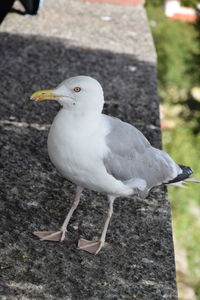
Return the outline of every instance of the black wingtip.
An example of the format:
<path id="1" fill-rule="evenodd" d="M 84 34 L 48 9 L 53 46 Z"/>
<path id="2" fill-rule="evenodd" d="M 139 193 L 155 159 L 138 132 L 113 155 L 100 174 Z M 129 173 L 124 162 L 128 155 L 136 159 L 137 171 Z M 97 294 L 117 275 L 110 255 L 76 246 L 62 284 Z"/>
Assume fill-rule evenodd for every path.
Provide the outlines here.
<path id="1" fill-rule="evenodd" d="M 180 165 L 178 166 L 182 169 L 182 173 L 180 174 L 176 177 L 168 182 L 168 184 L 177 182 L 182 181 L 188 178 L 193 172 L 193 171 L 190 167 L 182 165 Z"/>

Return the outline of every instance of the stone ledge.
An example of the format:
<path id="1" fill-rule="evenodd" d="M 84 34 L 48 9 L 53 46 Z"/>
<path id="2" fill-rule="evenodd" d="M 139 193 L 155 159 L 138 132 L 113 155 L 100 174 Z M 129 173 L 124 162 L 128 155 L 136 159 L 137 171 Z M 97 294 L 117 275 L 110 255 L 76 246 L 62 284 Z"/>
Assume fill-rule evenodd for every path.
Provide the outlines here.
<path id="1" fill-rule="evenodd" d="M 1 253 L 1 275 L 0 292 L 4 300 L 28 299 L 63 300 L 97 300 L 102 299 L 173 300 L 177 299 L 175 278 L 175 272 L 170 210 L 165 191 L 160 188 L 155 188 L 146 200 L 135 197 L 128 199 L 121 198 L 116 201 L 112 221 L 109 228 L 106 246 L 99 255 L 93 256 L 75 249 L 80 236 L 90 239 L 98 237 L 107 207 L 107 202 L 104 196 L 86 190 L 79 207 L 72 219 L 66 241 L 57 244 L 41 242 L 32 235 L 31 231 L 59 228 L 74 194 L 74 185 L 66 181 L 58 175 L 48 159 L 46 143 L 49 125 L 52 121 L 59 106 L 55 103 L 34 103 L 29 100 L 30 94 L 36 90 L 54 87 L 65 78 L 76 75 L 85 74 L 96 78 L 103 84 L 106 99 L 105 112 L 123 119 L 137 126 L 155 146 L 161 147 L 161 138 L 159 116 L 159 104 L 156 92 L 156 55 L 143 7 L 125 6 L 67 0 L 67 6 L 65 0 L 47 0 L 38 17 L 28 18 L 13 14 L 8 15 L 0 28 L 1 46 L 0 75 L 2 79 L 0 89 L 2 128 L 1 142 L 2 150 L 1 172 L 2 184 L 0 210 L 1 235 L 0 239 Z"/>
<path id="2" fill-rule="evenodd" d="M 145 1 L 146 0 L 82 0 L 80 1 L 92 2 L 107 3 L 118 4 L 122 5 L 135 6 L 140 5 L 144 5 Z"/>

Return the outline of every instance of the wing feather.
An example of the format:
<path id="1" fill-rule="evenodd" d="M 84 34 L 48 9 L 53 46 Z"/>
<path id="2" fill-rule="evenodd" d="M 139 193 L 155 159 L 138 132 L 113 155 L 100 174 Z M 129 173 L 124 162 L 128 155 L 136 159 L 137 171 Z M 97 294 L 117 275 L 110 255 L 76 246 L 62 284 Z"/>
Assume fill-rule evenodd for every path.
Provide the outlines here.
<path id="1" fill-rule="evenodd" d="M 119 180 L 125 182 L 129 182 L 140 179 L 145 180 L 146 184 L 146 191 L 149 191 L 153 187 L 169 181 L 177 176 L 181 171 L 178 165 L 172 160 L 168 154 L 161 150 L 154 148 L 140 131 L 133 126 L 116 118 L 107 116 L 110 128 L 110 132 L 106 137 L 106 143 L 110 151 L 104 158 L 104 162 L 107 172 Z"/>

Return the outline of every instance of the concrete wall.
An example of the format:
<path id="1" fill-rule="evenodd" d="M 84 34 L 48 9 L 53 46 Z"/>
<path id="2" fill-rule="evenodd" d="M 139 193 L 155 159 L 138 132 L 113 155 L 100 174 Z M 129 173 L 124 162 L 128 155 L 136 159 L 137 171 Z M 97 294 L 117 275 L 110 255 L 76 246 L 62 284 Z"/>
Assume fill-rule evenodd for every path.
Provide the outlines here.
<path id="1" fill-rule="evenodd" d="M 28 100 L 33 91 L 54 87 L 67 77 L 83 74 L 97 78 L 103 85 L 106 99 L 105 112 L 111 115 L 119 117 L 133 124 L 144 133 L 154 146 L 161 147 L 161 140 L 156 75 L 156 54 L 143 7 L 125 6 L 86 2 L 58 0 L 47 0 L 37 16 L 32 18 L 10 13 L 0 27 L 0 59 L 1 143 L 2 148 L 1 161 L 1 195 L 0 206 L 1 214 L 0 223 L 1 271 L 0 292 L 3 300 L 30 299 L 61 299 L 70 300 L 129 299 L 146 300 L 177 299 L 175 277 L 174 257 L 169 203 L 163 188 L 155 188 L 145 200 L 136 197 L 117 199 L 114 208 L 114 215 L 108 231 L 106 246 L 96 257 L 76 249 L 78 237 L 95 238 L 99 237 L 107 206 L 106 196 L 85 190 L 82 201 L 70 224 L 66 240 L 62 243 L 42 242 L 32 235 L 33 230 L 58 229 L 69 207 L 74 194 L 74 185 L 60 176 L 50 162 L 47 153 L 46 141 L 49 127 L 59 107 L 56 102 L 34 103 Z"/>

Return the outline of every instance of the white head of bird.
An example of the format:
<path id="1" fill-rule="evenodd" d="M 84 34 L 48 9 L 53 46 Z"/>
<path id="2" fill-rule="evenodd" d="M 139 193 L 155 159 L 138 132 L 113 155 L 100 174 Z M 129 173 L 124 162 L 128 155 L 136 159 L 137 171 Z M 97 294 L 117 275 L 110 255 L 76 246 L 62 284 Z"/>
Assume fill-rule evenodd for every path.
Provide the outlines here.
<path id="1" fill-rule="evenodd" d="M 98 81 L 88 76 L 75 76 L 77 77 L 72 77 L 64 81 L 54 89 L 48 90 L 44 90 L 38 91 L 32 94 L 31 99 L 36 101 L 51 100 L 57 100 L 63 107 L 65 109 L 79 113 L 92 112 L 101 112 L 103 108 L 104 100 L 103 89 Z"/>

